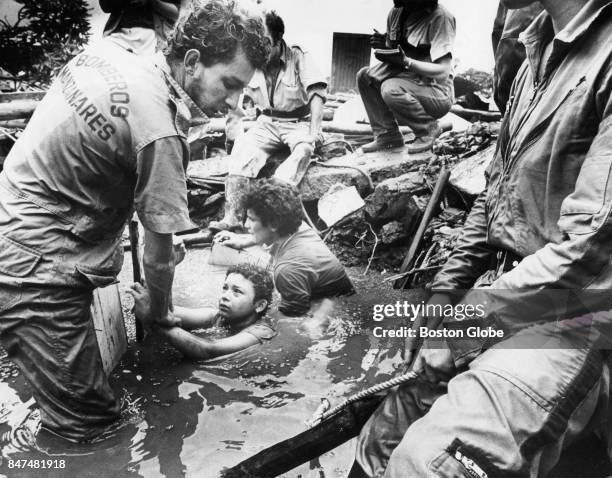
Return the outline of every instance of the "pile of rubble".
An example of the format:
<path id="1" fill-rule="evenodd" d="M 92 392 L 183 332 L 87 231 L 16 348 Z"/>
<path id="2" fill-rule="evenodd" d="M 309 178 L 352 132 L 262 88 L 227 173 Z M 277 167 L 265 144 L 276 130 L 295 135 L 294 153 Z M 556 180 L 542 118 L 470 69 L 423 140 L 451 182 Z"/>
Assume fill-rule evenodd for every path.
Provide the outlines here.
<path id="1" fill-rule="evenodd" d="M 499 112 L 484 111 L 490 92 L 490 76 L 476 72 L 468 72 L 455 82 L 463 94 L 451 113 L 440 121 L 450 130 L 437 139 L 433 152 L 409 157 L 403 150 L 359 155 L 351 152 L 373 137 L 361 100 L 357 95 L 340 94 L 331 97 L 327 104 L 323 129 L 330 139 L 330 146 L 310 169 L 300 187 L 304 206 L 313 224 L 344 263 L 348 265 L 364 264 L 380 270 L 398 271 L 442 169 L 451 170 L 450 185 L 446 189 L 441 205 L 441 211 L 431 222 L 426 230 L 413 267 L 421 272 L 413 276 L 413 283 L 425 282 L 448 255 L 474 199 L 484 188 L 484 172 L 494 153 L 499 127 Z M 224 118 L 214 118 L 210 124 L 190 133 L 192 160 L 188 170 L 189 206 L 193 221 L 202 228 L 222 214 L 224 199 L 224 178 L 227 173 L 229 158 L 226 150 Z M 43 92 L 0 94 L 0 164 L 42 96 Z M 413 135 L 408 128 L 403 130 L 406 141 L 410 141 Z M 472 101 L 475 95 L 482 104 Z M 489 122 L 474 121 L 481 117 Z"/>
<path id="2" fill-rule="evenodd" d="M 365 206 L 332 227 L 325 238 L 346 265 L 354 265 L 367 263 L 380 270 L 397 271 L 406 255 L 408 248 L 441 170 L 445 168 L 451 171 L 450 184 L 446 189 L 439 213 L 428 225 L 413 268 L 424 272 L 412 277 L 412 285 L 421 285 L 429 280 L 445 260 L 452 249 L 475 198 L 485 187 L 484 171 L 494 155 L 499 123 L 475 123 L 463 132 L 447 132 L 439 138 L 434 149 L 435 153 L 426 163 L 416 167 L 413 171 L 379 182 L 371 193 L 364 198 Z"/>

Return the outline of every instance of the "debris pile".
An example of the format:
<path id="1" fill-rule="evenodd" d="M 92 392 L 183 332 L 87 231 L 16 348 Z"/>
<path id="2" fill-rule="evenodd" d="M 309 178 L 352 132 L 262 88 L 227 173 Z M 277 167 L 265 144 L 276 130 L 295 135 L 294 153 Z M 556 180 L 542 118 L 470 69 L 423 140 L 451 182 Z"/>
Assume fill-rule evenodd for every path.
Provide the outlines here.
<path id="1" fill-rule="evenodd" d="M 446 188 L 440 211 L 427 228 L 412 268 L 423 272 L 414 273 L 412 284 L 420 284 L 429 279 L 444 261 L 452 248 L 473 201 L 485 187 L 484 172 L 494 154 L 499 122 L 468 121 L 464 118 L 482 118 L 489 120 L 500 113 L 483 110 L 491 93 L 491 77 L 479 72 L 469 71 L 455 79 L 456 88 L 466 99 L 473 93 L 484 99 L 482 105 L 464 103 L 464 109 L 457 105 L 459 118 L 451 114 L 441 122 L 452 128 L 437 139 L 433 152 L 410 157 L 402 150 L 361 155 L 349 153 L 373 138 L 361 100 L 357 95 L 339 94 L 330 96 L 323 128 L 328 140 L 301 185 L 302 198 L 311 220 L 329 245 L 346 265 L 366 264 L 377 269 L 397 271 L 417 228 L 442 168 L 451 170 L 450 185 Z M 188 199 L 192 220 L 201 227 L 222 215 L 224 200 L 224 179 L 228 172 L 228 157 L 225 130 L 225 118 L 214 118 L 208 125 L 192 129 L 189 139 L 193 158 L 188 169 Z M 0 120 L 0 165 L 43 93 L 0 94 L 0 113 L 6 113 Z M 403 132 L 407 143 L 414 137 L 407 128 Z M 29 112 L 20 111 L 24 101 L 28 102 Z M 352 197 L 351 204 L 341 204 L 345 197 Z M 246 131 L 252 124 L 251 120 L 242 123 Z M 467 107 L 483 108 L 475 117 L 474 111 Z M 274 171 L 272 167 L 267 170 L 268 175 Z M 279 154 L 278 163 L 284 158 Z M 358 194 L 363 200 L 356 201 Z"/>
<path id="2" fill-rule="evenodd" d="M 499 125 L 494 123 L 475 123 L 463 133 L 449 132 L 439 137 L 434 149 L 435 153 L 428 162 L 414 171 L 379 182 L 372 193 L 365 197 L 365 207 L 337 224 L 327 232 L 326 240 L 346 265 L 366 264 L 381 270 L 397 271 L 408 250 L 408 246 L 430 197 L 442 166 L 451 170 L 450 186 L 446 190 L 440 213 L 428 225 L 419 251 L 414 262 L 413 270 L 421 271 L 412 275 L 411 283 L 414 287 L 428 283 L 445 261 L 452 250 L 474 199 L 485 187 L 484 170 L 494 155 Z"/>

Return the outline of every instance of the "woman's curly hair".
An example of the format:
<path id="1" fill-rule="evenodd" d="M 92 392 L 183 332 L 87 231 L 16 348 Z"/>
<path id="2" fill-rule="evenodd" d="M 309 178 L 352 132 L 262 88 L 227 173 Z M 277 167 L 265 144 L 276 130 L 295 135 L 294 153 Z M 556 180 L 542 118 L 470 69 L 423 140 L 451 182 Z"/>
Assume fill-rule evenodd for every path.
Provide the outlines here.
<path id="1" fill-rule="evenodd" d="M 193 10 L 190 14 L 179 21 L 169 39 L 165 54 L 171 59 L 182 60 L 186 52 L 191 49 L 197 49 L 201 55 L 201 62 L 207 67 L 219 63 L 228 63 L 233 59 L 239 46 L 241 46 L 252 66 L 259 69 L 264 67 L 267 62 L 271 47 L 270 40 L 266 35 L 265 27 L 262 17 L 254 15 L 239 7 L 234 0 L 203 0 L 196 3 Z"/>
<path id="2" fill-rule="evenodd" d="M 260 179 L 253 184 L 243 198 L 242 205 L 244 209 L 248 209 L 254 212 L 261 221 L 264 226 L 276 228 L 276 232 L 281 236 L 293 234 L 299 229 L 302 221 L 302 210 L 299 195 L 296 189 L 292 186 L 279 180 L 271 179 Z"/>
<path id="3" fill-rule="evenodd" d="M 259 315 L 263 315 L 272 301 L 272 297 L 274 286 L 272 276 L 268 270 L 258 265 L 247 263 L 243 263 L 231 266 L 227 269 L 226 277 L 232 274 L 238 274 L 242 276 L 247 280 L 252 283 L 254 290 L 254 302 L 258 301 L 263 299 L 267 301 L 267 306 Z"/>

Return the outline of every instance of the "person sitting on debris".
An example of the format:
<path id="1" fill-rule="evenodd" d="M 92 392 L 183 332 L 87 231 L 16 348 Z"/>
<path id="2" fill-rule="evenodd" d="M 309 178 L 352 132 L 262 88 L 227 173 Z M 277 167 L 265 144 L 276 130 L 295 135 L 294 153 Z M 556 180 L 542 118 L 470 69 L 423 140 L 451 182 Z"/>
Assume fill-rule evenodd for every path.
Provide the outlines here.
<path id="1" fill-rule="evenodd" d="M 109 36 L 121 46 L 137 54 L 152 54 L 163 49 L 166 44 L 167 37 L 177 21 L 182 9 L 185 13 L 192 0 L 99 0 L 102 11 L 110 14 L 103 31 L 104 36 Z"/>
<path id="2" fill-rule="evenodd" d="M 236 230 L 243 222 L 244 210 L 240 208 L 241 199 L 251 180 L 256 177 L 272 156 L 288 147 L 291 152 L 288 158 L 276 169 L 275 177 L 296 185 L 300 182 L 307 169 L 316 143 L 321 141 L 322 118 L 327 86 L 325 78 L 320 72 L 309 53 L 298 46 L 288 46 L 284 39 L 285 26 L 281 17 L 272 11 L 265 14 L 265 21 L 273 46 L 269 62 L 263 70 L 257 71 L 244 93 L 254 101 L 261 114 L 253 126 L 245 133 L 236 137 L 230 158 L 229 174 L 225 182 L 225 214 L 221 221 L 212 221 L 208 226 L 211 231 Z"/>
<path id="3" fill-rule="evenodd" d="M 394 0 L 394 6 L 388 16 L 386 35 L 376 32 L 371 39 L 372 46 L 377 49 L 399 49 L 390 55 L 376 56 L 383 62 L 371 67 L 365 67 L 357 73 L 357 84 L 372 127 L 375 140 L 362 146 L 361 150 L 365 153 L 404 146 L 404 139 L 398 126 L 409 126 L 415 134 L 414 142 L 408 148 L 408 153 L 417 153 L 429 150 L 435 139 L 442 131 L 437 120 L 449 112 L 454 100 L 454 90 L 451 72 L 452 51 L 456 30 L 455 17 L 435 0 Z"/>
<path id="4" fill-rule="evenodd" d="M 610 310 L 612 279 L 612 41 L 612 0 L 540 0 L 545 11 L 520 35 L 528 54 L 514 82 L 496 153 L 487 172 L 487 188 L 476 200 L 453 252 L 432 283 L 432 305 L 468 308 L 480 305 L 483 313 L 474 320 L 436 324 L 430 317 L 416 320 L 420 337 L 461 331 L 437 340 L 426 339 L 412 367 L 422 376 L 390 393 L 362 430 L 357 444 L 357 461 L 349 477 L 453 477 L 548 476 L 566 447 L 596 428 L 609 443 L 609 341 L 610 313 L 584 313 Z M 536 0 L 502 0 L 510 10 L 534 4 Z M 469 327 L 474 325 L 504 336 L 469 335 Z M 545 296 L 566 298 L 541 303 Z"/>
<path id="5" fill-rule="evenodd" d="M 261 179 L 254 183 L 243 199 L 247 209 L 247 217 L 246 224 L 249 234 L 238 234 L 223 230 L 215 236 L 215 241 L 230 247 L 239 249 L 258 244 L 271 246 L 272 265 L 275 286 L 281 296 L 279 311 L 288 316 L 301 316 L 310 310 L 311 300 L 354 293 L 354 288 L 344 268 L 315 232 L 302 222 L 302 212 L 299 194 L 292 185 L 273 179 Z"/>
<path id="6" fill-rule="evenodd" d="M 94 290 L 114 283 L 123 263 L 122 234 L 135 209 L 144 228 L 144 276 L 151 295 L 151 319 L 164 325 L 176 322 L 169 306 L 175 266 L 172 234 L 193 228 L 187 205 L 186 167 L 189 161 L 189 146 L 185 138 L 191 123 L 204 121 L 221 109 L 235 108 L 244 87 L 270 54 L 262 20 L 227 0 L 206 0 L 177 24 L 166 52 L 148 59 L 130 53 L 105 37 L 75 56 L 59 73 L 8 156 L 0 176 L 0 342 L 28 381 L 41 412 L 42 428 L 74 442 L 93 438 L 119 418 L 119 403 L 105 373 L 95 333 L 91 309 Z"/>
<path id="7" fill-rule="evenodd" d="M 183 354 L 190 359 L 208 359 L 236 352 L 271 339 L 277 334 L 271 320 L 265 316 L 272 299 L 273 285 L 271 274 L 259 266 L 244 263 L 228 268 L 217 308 L 209 307 L 194 309 L 174 306 L 174 315 L 180 321 L 178 326 L 172 327 L 155 326 L 155 330 L 159 333 Z M 135 316 L 145 323 L 148 321 L 150 301 L 146 287 L 136 282 L 132 287 L 131 292 L 135 300 Z M 213 327 L 223 327 L 229 330 L 230 336 L 217 339 L 207 339 L 187 332 L 187 330 L 212 328 Z"/>

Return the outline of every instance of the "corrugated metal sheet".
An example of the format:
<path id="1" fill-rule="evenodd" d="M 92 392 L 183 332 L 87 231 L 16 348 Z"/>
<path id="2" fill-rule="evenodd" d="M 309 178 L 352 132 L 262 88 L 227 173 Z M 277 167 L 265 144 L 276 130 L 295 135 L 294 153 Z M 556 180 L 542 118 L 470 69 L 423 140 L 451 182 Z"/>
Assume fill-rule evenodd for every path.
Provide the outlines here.
<path id="1" fill-rule="evenodd" d="M 330 91 L 333 93 L 340 92 L 357 92 L 356 79 L 357 72 L 363 67 L 369 65 L 371 56 L 370 35 L 368 34 L 344 33 L 334 32 L 333 37 L 332 71 Z"/>

